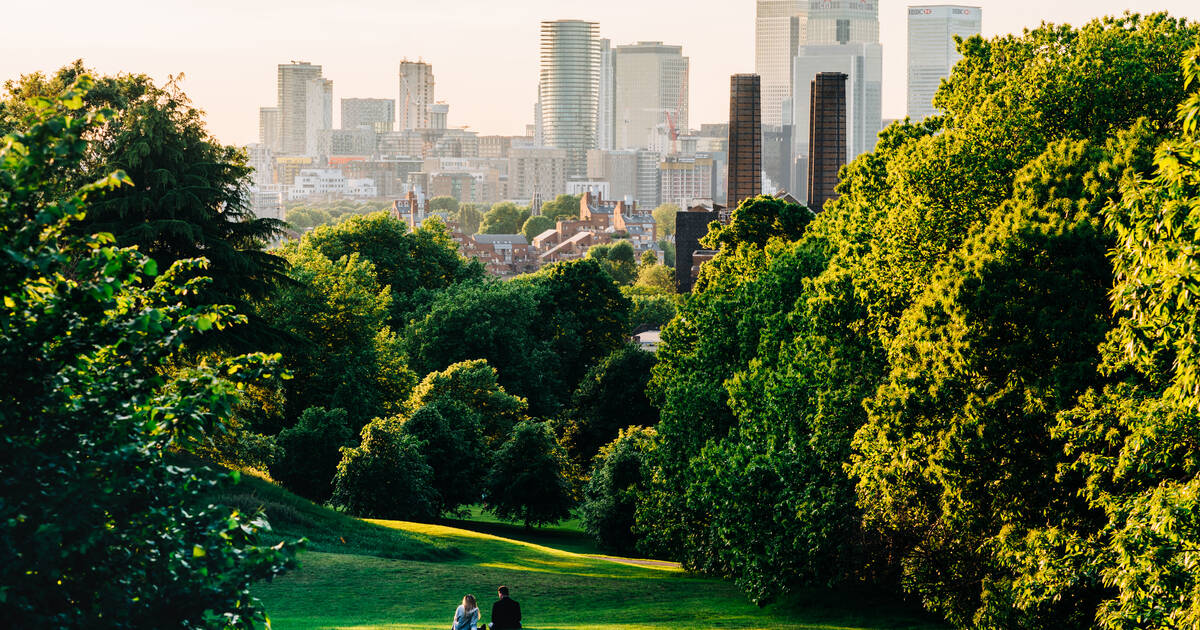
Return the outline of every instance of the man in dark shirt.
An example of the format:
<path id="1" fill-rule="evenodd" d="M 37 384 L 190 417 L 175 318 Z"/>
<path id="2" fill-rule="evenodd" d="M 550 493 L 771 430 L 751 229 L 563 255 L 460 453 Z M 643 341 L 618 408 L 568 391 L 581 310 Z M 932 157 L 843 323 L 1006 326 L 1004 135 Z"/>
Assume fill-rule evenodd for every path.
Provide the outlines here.
<path id="1" fill-rule="evenodd" d="M 521 613 L 519 603 L 509 597 L 509 588 L 501 585 L 498 589 L 499 600 L 493 603 L 490 628 L 494 630 L 510 630 L 522 628 L 521 623 Z"/>

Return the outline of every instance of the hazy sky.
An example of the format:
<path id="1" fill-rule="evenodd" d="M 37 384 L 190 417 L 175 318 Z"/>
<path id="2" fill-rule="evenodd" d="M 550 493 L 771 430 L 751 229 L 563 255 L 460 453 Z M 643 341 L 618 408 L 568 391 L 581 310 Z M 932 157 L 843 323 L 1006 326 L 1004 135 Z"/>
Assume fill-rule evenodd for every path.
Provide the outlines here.
<path id="1" fill-rule="evenodd" d="M 576 18 L 599 21 L 601 34 L 619 45 L 647 39 L 682 45 L 691 62 L 691 125 L 727 120 L 730 74 L 754 71 L 754 0 L 521 0 L 517 3 L 476 0 L 130 0 L 103 3 L 79 0 L 0 0 L 0 80 L 35 71 L 50 71 L 78 57 L 102 73 L 141 72 L 162 79 L 181 72 L 187 76 L 182 84 L 196 105 L 207 112 L 210 130 L 225 143 L 257 142 L 257 109 L 276 102 L 276 64 L 299 59 L 324 66 L 324 75 L 334 81 L 335 125 L 340 98 L 365 97 L 396 98 L 398 61 L 422 58 L 435 66 L 437 98 L 450 103 L 450 126 L 466 126 L 483 134 L 521 134 L 531 121 L 537 78 L 539 22 L 544 19 Z M 1047 21 L 1079 24 L 1100 15 L 1162 10 L 1200 21 L 1200 0 L 981 0 L 964 4 L 984 7 L 984 35 L 1013 32 Z M 880 13 L 884 62 L 884 117 L 904 115 L 906 70 L 905 7 L 922 1 L 882 0 Z"/>

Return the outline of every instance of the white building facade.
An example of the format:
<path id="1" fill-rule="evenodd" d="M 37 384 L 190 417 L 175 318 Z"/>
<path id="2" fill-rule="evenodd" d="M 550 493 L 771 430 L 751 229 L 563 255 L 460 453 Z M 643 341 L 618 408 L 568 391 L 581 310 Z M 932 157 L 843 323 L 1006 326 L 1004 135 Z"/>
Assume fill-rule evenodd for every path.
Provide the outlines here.
<path id="1" fill-rule="evenodd" d="M 668 135 L 668 141 L 688 132 L 689 59 L 682 55 L 682 46 L 665 45 L 661 42 L 640 42 L 635 44 L 618 46 L 615 55 L 616 97 L 615 101 L 616 127 L 616 143 L 623 149 L 651 148 L 657 142 L 662 142 L 661 136 Z"/>
<path id="2" fill-rule="evenodd" d="M 557 20 L 541 22 L 541 40 L 539 94 L 542 140 L 545 146 L 563 150 L 567 155 L 567 175 L 569 179 L 583 179 L 586 175 L 586 155 L 588 150 L 596 147 L 599 102 L 600 56 L 601 50 L 597 23 L 579 20 Z"/>
<path id="3" fill-rule="evenodd" d="M 405 60 L 400 63 L 399 72 L 399 97 L 397 102 L 398 112 L 397 120 L 400 131 L 430 128 L 431 107 L 435 102 L 435 81 L 431 64 L 420 61 L 416 62 Z"/>

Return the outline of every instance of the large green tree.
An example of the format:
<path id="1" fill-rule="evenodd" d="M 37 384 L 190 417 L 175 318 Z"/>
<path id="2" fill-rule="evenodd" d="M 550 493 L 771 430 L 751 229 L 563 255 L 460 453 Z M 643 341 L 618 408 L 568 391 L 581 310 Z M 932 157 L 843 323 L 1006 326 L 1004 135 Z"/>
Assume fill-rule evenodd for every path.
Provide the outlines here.
<path id="1" fill-rule="evenodd" d="M 264 341 L 284 338 L 258 318 L 251 304 L 284 279 L 285 261 L 266 253 L 265 246 L 283 234 L 281 221 L 254 216 L 247 193 L 250 170 L 240 149 L 220 144 L 206 129 L 202 112 L 193 107 L 174 79 L 158 86 L 147 75 L 127 74 L 99 78 L 84 99 L 86 111 L 108 110 L 105 121 L 89 129 L 83 139 L 89 146 L 88 158 L 62 181 L 63 191 L 72 190 L 120 168 L 135 182 L 95 202 L 85 217 L 69 228 L 77 234 L 111 233 L 121 247 L 135 247 L 165 267 L 176 261 L 202 257 L 208 260 L 210 281 L 185 295 L 188 304 L 231 304 L 248 317 L 246 323 L 230 327 L 206 343 L 222 341 L 241 351 L 263 348 Z M 0 103 L 0 132 L 27 129 L 28 98 L 56 95 L 88 71 L 79 60 L 48 77 L 36 72 L 5 83 L 6 95 Z"/>
<path id="2" fill-rule="evenodd" d="M 565 475 L 565 455 L 554 439 L 553 431 L 545 422 L 526 420 L 514 427 L 511 437 L 495 454 L 495 462 L 486 480 L 486 502 L 489 510 L 502 519 L 523 522 L 526 527 L 556 523 L 569 517 L 572 504 L 569 485 Z"/>
<path id="3" fill-rule="evenodd" d="M 530 217 L 530 208 L 519 206 L 512 202 L 505 201 L 494 204 L 490 210 L 484 214 L 479 229 L 480 234 L 515 234 L 520 233 L 521 228 Z"/>
<path id="4" fill-rule="evenodd" d="M 86 140 L 101 130 L 107 118 L 85 105 L 91 80 L 80 75 L 58 100 L 35 98 L 25 102 L 14 132 L 0 140 L 0 248 L 7 260 L 0 268 L 0 371 L 6 391 L 0 417 L 0 596 L 5 624 L 15 627 L 95 628 L 116 627 L 256 628 L 266 615 L 249 586 L 294 566 L 294 543 L 271 548 L 258 545 L 263 518 L 210 505 L 205 495 L 237 478 L 181 464 L 174 454 L 222 431 L 243 383 L 274 371 L 272 358 L 262 354 L 232 357 L 186 370 L 168 370 L 185 346 L 204 333 L 234 324 L 239 318 L 229 306 L 190 306 L 180 299 L 205 285 L 203 260 L 182 260 L 161 269 L 140 251 L 115 245 L 113 235 L 88 231 L 86 216 L 112 190 L 137 186 L 124 173 L 107 171 L 82 187 L 76 184 L 95 147 Z"/>

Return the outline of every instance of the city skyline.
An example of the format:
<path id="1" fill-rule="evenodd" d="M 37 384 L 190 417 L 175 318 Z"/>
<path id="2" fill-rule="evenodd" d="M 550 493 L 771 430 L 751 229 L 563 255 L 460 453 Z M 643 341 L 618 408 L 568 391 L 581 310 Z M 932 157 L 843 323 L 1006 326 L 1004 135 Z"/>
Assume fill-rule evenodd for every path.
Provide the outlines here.
<path id="1" fill-rule="evenodd" d="M 209 130 L 224 143 L 244 144 L 258 141 L 259 108 L 276 104 L 276 65 L 295 59 L 323 66 L 325 78 L 333 80 L 335 103 L 344 98 L 396 98 L 398 65 L 403 58 L 431 62 L 438 76 L 438 99 L 450 103 L 450 126 L 466 126 L 481 134 L 520 135 L 531 120 L 538 76 L 538 30 L 542 20 L 577 19 L 599 22 L 600 36 L 611 40 L 614 47 L 646 40 L 681 46 L 691 61 L 690 124 L 721 123 L 727 118 L 727 82 L 730 75 L 753 71 L 755 2 L 696 4 L 667 0 L 650 4 L 620 0 L 602 6 L 571 0 L 556 2 L 536 0 L 496 13 L 492 3 L 464 0 L 451 9 L 433 5 L 405 6 L 372 1 L 331 11 L 327 3 L 264 1 L 250 5 L 225 0 L 165 2 L 125 1 L 126 12 L 89 12 L 89 20 L 50 20 L 46 8 L 28 2 L 4 9 L 7 16 L 28 27 L 0 42 L 0 77 L 7 80 L 36 71 L 51 72 L 79 57 L 100 73 L 145 72 L 161 83 L 171 74 L 183 73 L 182 87 L 197 107 L 206 111 Z M 1081 24 L 1094 17 L 1122 13 L 1122 0 L 1065 1 L 1050 5 L 1029 0 L 981 0 L 969 3 L 985 10 L 984 37 L 1013 32 L 1047 21 Z M 926 3 L 882 0 L 880 14 L 884 72 L 883 117 L 902 117 L 906 110 L 906 7 Z M 1178 17 L 1200 20 L 1200 8 L 1189 0 L 1143 2 L 1138 11 L 1167 10 Z M 68 0 L 54 7 L 59 15 L 87 7 L 82 1 Z M 190 10 L 187 21 L 178 19 L 181 10 Z"/>

